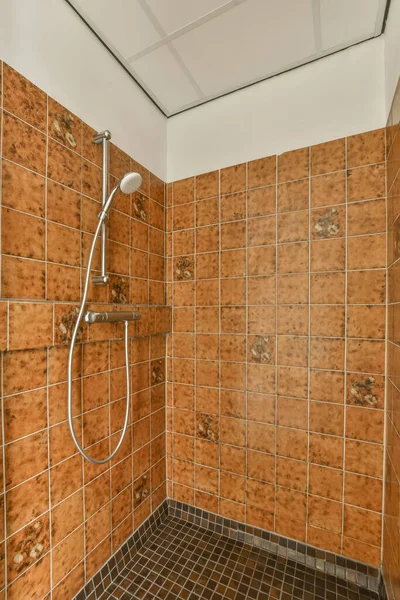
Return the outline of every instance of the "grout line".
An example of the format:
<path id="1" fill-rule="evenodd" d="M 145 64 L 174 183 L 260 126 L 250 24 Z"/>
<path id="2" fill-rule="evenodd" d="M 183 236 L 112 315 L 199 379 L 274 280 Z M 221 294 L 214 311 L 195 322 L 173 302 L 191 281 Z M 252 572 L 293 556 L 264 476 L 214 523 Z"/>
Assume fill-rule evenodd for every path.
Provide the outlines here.
<path id="1" fill-rule="evenodd" d="M 194 421 L 193 448 L 193 499 L 196 507 L 198 503 L 198 499 L 196 494 L 197 468 L 197 399 L 198 401 L 197 394 L 197 311 L 195 307 L 197 303 L 197 204 L 196 200 L 197 194 L 197 180 L 195 176 L 193 183 L 193 217 L 194 221 L 193 244 L 194 251 L 193 270 L 194 301 L 195 305 L 193 308 L 193 398 L 194 412 L 193 417 Z M 176 282 L 174 285 L 174 299 L 175 301 Z M 218 474 L 218 491 L 220 484 Z"/>
<path id="2" fill-rule="evenodd" d="M 221 206 L 221 196 L 222 182 L 221 184 L 222 173 L 221 169 L 218 169 L 218 194 L 217 198 L 218 208 L 218 269 L 218 341 L 218 417 L 217 421 L 218 425 L 218 440 L 217 444 L 218 460 L 218 479 L 217 512 L 221 515 L 221 441 L 220 439 L 221 433 L 221 350 L 222 317 L 221 302 L 222 295 L 221 290 L 222 255 L 221 249 L 222 241 Z M 198 257 L 197 246 L 197 221 L 196 223 L 195 242 L 196 260 L 196 266 Z M 198 333 L 196 320 L 195 330 L 196 347 L 197 345 L 197 337 Z M 197 276 L 195 286 L 197 292 Z M 247 393 L 246 395 L 246 409 L 247 407 Z M 197 308 L 195 308 L 195 316 L 197 312 Z M 195 201 L 195 206 L 197 211 L 197 205 Z M 246 180 L 247 178 L 247 168 L 246 170 Z M 245 493 L 248 491 L 245 487 Z M 247 438 L 247 430 L 246 432 L 246 440 Z M 246 203 L 247 206 L 247 198 Z"/>
<path id="3" fill-rule="evenodd" d="M 2 513 L 3 511 L 4 535 L 4 562 L 6 566 L 8 563 L 8 546 L 6 542 L 8 536 L 7 531 L 8 519 L 7 521 L 6 502 L 6 478 L 3 474 L 3 484 L 2 488 L 3 504 Z M 1 459 L 2 463 L 2 471 L 4 475 L 6 472 L 6 451 L 4 443 L 5 428 L 4 419 L 4 398 L 2 392 L 1 397 L 1 434 L 3 442 Z M 2 368 L 0 378 L 1 391 L 3 392 L 4 384 L 4 352 L 1 353 L 0 363 Z M 4 568 L 4 574 L 5 598 L 7 598 L 8 592 L 8 569 Z"/>
<path id="4" fill-rule="evenodd" d="M 2 442 L 1 455 L 1 464 L 3 476 L 2 495 L 3 502 L 2 515 L 4 531 L 4 565 L 8 564 L 7 533 L 6 493 L 6 460 L 4 442 L 5 437 L 4 410 L 4 352 L 1 352 L 0 360 L 1 370 L 0 376 L 1 406 L 1 438 Z M 3 136 L 0 134 L 0 226 L 0 245 L 2 242 L 1 236 L 2 212 L 2 203 L 3 205 L 2 190 L 3 162 L 2 158 L 2 146 Z M 4 88 L 3 61 L 0 61 L 0 99 L 2 108 L 4 98 Z M 8 596 L 8 569 L 4 566 L 4 599 L 7 600 Z M 6 317 L 6 348 L 8 348 L 9 330 L 9 305 L 7 302 Z M 3 110 L 0 110 L 0 132 L 3 132 Z M 2 277 L 0 277 L 0 294 L 2 294 Z M 0 255 L 0 275 L 2 272 L 2 259 Z"/>
<path id="5" fill-rule="evenodd" d="M 388 267 L 389 239 L 388 209 L 387 160 L 387 154 L 386 156 L 386 169 L 385 178 L 386 200 L 385 208 L 386 212 L 386 253 L 385 251 L 386 259 L 385 298 L 386 302 L 385 313 L 385 370 L 384 374 L 385 378 L 384 397 L 384 418 L 383 441 L 383 476 L 382 495 L 381 499 L 382 505 L 381 544 L 381 553 L 380 557 L 382 571 L 384 562 L 384 537 L 386 510 L 386 479 L 388 455 L 388 420 L 391 416 L 388 409 L 388 351 L 389 329 L 389 296 L 388 275 L 389 271 Z M 387 128 L 385 128 L 385 147 L 386 149 Z M 400 172 L 400 168 L 396 174 L 396 178 Z"/>
<path id="6" fill-rule="evenodd" d="M 48 495 L 49 529 L 49 560 L 50 600 L 53 594 L 53 569 L 52 528 L 51 492 L 50 464 L 51 466 L 50 426 L 50 417 L 49 390 L 48 386 L 49 380 L 49 376 L 48 369 L 46 369 L 45 377 L 46 391 L 46 408 L 47 458 L 48 462 L 47 469 Z M 45 298 L 47 301 L 48 293 L 47 260 L 48 256 L 48 234 L 46 221 L 48 212 L 48 181 L 47 181 L 49 153 L 48 140 L 48 136 L 46 135 L 45 181 L 44 192 L 44 218 L 43 223 L 45 224 L 44 231 L 44 247 L 45 269 L 45 275 L 44 290 Z M 46 94 L 46 134 L 48 129 L 48 114 L 49 106 L 48 97 Z M 52 344 L 54 344 L 55 305 L 52 306 L 53 311 Z M 46 347 L 46 363 L 49 364 L 49 349 Z"/>
<path id="7" fill-rule="evenodd" d="M 325 243 L 334 240 L 351 238 L 372 237 L 385 234 L 385 230 L 370 233 L 347 235 L 337 235 L 326 238 L 313 237 L 311 231 L 307 236 L 294 239 L 288 239 L 280 240 L 277 234 L 277 241 L 260 245 L 249 245 L 248 248 L 257 248 L 269 246 L 278 246 L 292 244 L 299 244 L 309 242 L 316 242 Z M 248 219 L 250 221 L 261 221 L 266 219 L 271 220 L 275 217 L 283 217 L 308 213 L 309 209 L 302 209 L 276 213 L 270 213 L 252 218 Z M 175 233 L 184 233 L 192 231 L 195 229 L 203 230 L 216 228 L 218 224 L 202 225 L 196 228 L 192 227 L 177 229 Z M 225 221 L 220 224 L 221 228 L 225 226 L 234 225 L 246 221 L 246 219 L 236 219 L 229 221 Z M 340 204 L 328 205 L 314 210 L 320 210 L 326 211 L 326 209 L 339 207 L 344 209 L 349 206 L 345 203 Z M 352 203 L 353 205 L 378 202 L 384 200 L 384 196 L 378 198 Z M 245 249 L 248 247 L 240 246 L 225 247 L 220 250 L 222 252 Z M 208 254 L 217 252 L 217 250 L 210 250 L 196 253 L 200 254 Z M 310 209 L 311 217 L 314 209 Z M 184 206 L 188 206 L 193 203 L 189 203 Z"/>
<path id="8" fill-rule="evenodd" d="M 4 206 L 3 197 L 3 164 L 2 151 L 3 135 L 2 135 L 4 124 L 3 109 L 2 111 L 0 107 L 0 249 L 2 249 L 2 242 L 3 244 L 2 235 L 3 207 Z M 0 252 L 0 297 L 3 297 L 3 279 L 2 275 L 3 271 L 3 262 L 2 255 Z M 4 97 L 3 86 L 3 62 L 0 63 L 0 96 L 2 100 Z"/>
<path id="9" fill-rule="evenodd" d="M 311 335 L 311 270 L 312 258 L 311 251 L 312 247 L 311 242 L 312 213 L 311 209 L 312 203 L 311 181 L 312 161 L 312 156 L 311 147 L 308 150 L 308 170 L 309 174 L 308 183 L 308 268 L 308 295 L 307 326 L 308 330 L 307 343 L 307 451 L 306 474 L 306 488 L 305 492 L 306 508 L 305 531 L 305 541 L 308 542 L 309 538 L 309 518 L 310 508 L 309 504 L 310 488 L 310 471 L 311 421 Z"/>
<path id="10" fill-rule="evenodd" d="M 108 373 L 107 377 L 108 397 L 108 427 L 107 436 L 108 442 L 107 447 L 108 457 L 110 454 L 112 445 L 111 440 L 112 436 L 111 429 L 111 370 L 110 372 L 111 364 L 110 347 L 111 343 L 108 339 L 107 346 L 107 353 Z M 110 475 L 109 478 L 109 511 L 110 533 L 111 553 L 113 553 L 113 542 L 111 533 L 112 525 L 112 492 L 113 470 L 113 461 L 110 461 L 109 466 Z M 131 364 L 129 361 L 129 378 L 131 375 Z M 131 403 L 131 398 L 125 397 L 127 402 Z M 128 352 L 131 345 L 128 338 Z M 126 435 L 130 435 L 130 431 L 128 432 L 129 427 L 126 432 Z M 84 434 L 83 422 L 82 418 L 82 429 Z M 85 549 L 85 557 L 86 555 L 86 547 Z M 132 445 L 131 447 L 131 454 L 132 452 Z"/>
<path id="11" fill-rule="evenodd" d="M 279 203 L 278 165 L 278 158 L 276 155 L 275 162 L 275 244 L 276 248 L 275 265 L 275 285 L 274 289 L 275 293 L 275 333 L 274 337 L 275 347 L 275 383 L 274 406 L 274 425 L 275 429 L 274 442 L 274 485 L 275 489 L 274 498 L 273 529 L 276 533 L 277 528 L 276 524 L 277 518 L 277 504 L 276 495 L 277 479 L 278 457 L 278 394 L 279 384 L 278 361 L 278 356 L 279 338 L 278 334 L 279 328 L 278 321 L 279 323 L 279 307 L 278 300 L 279 288 L 278 286 L 279 280 L 277 275 L 279 267 L 278 247 L 279 231 L 279 221 L 278 217 Z"/>
<path id="12" fill-rule="evenodd" d="M 249 167 L 248 162 L 246 164 L 245 219 L 246 252 L 245 273 L 245 301 L 246 305 L 245 314 L 245 334 L 244 338 L 246 346 L 245 349 L 245 414 L 246 424 L 245 447 L 245 476 L 244 515 L 244 522 L 248 523 L 249 518 L 248 511 L 248 474 L 249 470 L 248 441 L 249 434 L 248 433 L 249 399 L 248 375 L 249 353 L 249 318 L 248 289 L 249 256 L 248 249 L 249 243 L 248 194 L 249 172 Z M 220 251 L 219 285 L 221 289 L 222 255 Z M 221 210 L 219 214 L 220 230 L 220 246 L 222 241 Z M 219 407 L 219 415 L 221 415 L 221 404 Z M 219 361 L 221 365 L 221 356 L 219 356 Z M 218 302 L 221 304 L 221 297 Z M 221 464 L 219 468 L 221 472 Z"/>
<path id="13" fill-rule="evenodd" d="M 344 330 L 345 341 L 344 348 L 344 396 L 343 401 L 344 405 L 343 422 L 343 432 L 344 436 L 343 443 L 343 450 L 342 467 L 343 471 L 342 482 L 342 497 L 341 528 L 341 533 L 340 548 L 342 554 L 343 548 L 345 532 L 345 492 L 346 478 L 345 474 L 346 456 L 347 423 L 347 388 L 348 366 L 348 346 L 349 342 L 348 331 L 348 309 L 349 305 L 348 300 L 348 278 L 349 256 L 348 247 L 349 243 L 347 237 L 345 248 L 345 300 L 344 309 L 345 313 Z M 346 169 L 348 162 L 348 141 L 345 137 L 345 153 Z M 348 207 L 346 203 L 345 214 L 346 232 L 348 232 Z M 345 185 L 346 201 L 348 198 L 348 181 L 346 177 Z"/>
<path id="14" fill-rule="evenodd" d="M 175 308 L 174 303 L 175 288 L 174 284 L 175 272 L 174 260 L 175 262 L 174 249 L 174 196 L 174 190 L 175 186 L 172 182 L 171 187 L 171 204 L 170 208 L 171 212 L 171 270 L 170 274 L 171 281 L 170 286 L 171 302 L 172 306 L 171 313 L 171 357 L 171 408 L 171 450 L 174 457 L 175 453 L 175 334 L 174 336 L 175 330 L 174 324 L 175 320 Z M 171 456 L 171 481 L 170 485 L 171 497 L 175 498 L 174 481 L 174 462 Z M 195 343 L 195 337 L 193 333 L 193 343 Z"/>

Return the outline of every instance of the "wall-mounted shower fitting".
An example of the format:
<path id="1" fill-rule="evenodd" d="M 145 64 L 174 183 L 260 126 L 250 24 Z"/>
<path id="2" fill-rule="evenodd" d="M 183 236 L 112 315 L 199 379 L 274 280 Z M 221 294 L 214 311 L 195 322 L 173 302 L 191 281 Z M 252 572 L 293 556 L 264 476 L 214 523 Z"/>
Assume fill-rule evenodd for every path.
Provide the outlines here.
<path id="1" fill-rule="evenodd" d="M 129 321 L 141 319 L 140 313 L 133 311 L 116 311 L 101 313 L 89 311 L 84 315 L 86 307 L 92 265 L 96 244 L 101 231 L 102 233 L 102 251 L 102 274 L 96 283 L 104 284 L 108 282 L 108 278 L 106 270 L 105 251 L 107 240 L 107 229 L 103 228 L 107 221 L 109 211 L 119 191 L 128 195 L 135 192 L 140 186 L 142 182 L 142 178 L 139 173 L 131 172 L 124 175 L 111 192 L 109 196 L 103 196 L 102 209 L 98 216 L 98 222 L 89 254 L 81 304 L 71 337 L 71 343 L 68 356 L 67 395 L 68 422 L 72 438 L 78 450 L 83 457 L 94 464 L 103 464 L 111 460 L 121 447 L 128 425 L 130 397 L 130 379 L 129 368 L 128 335 Z M 84 449 L 74 431 L 72 408 L 72 375 L 73 353 L 81 323 L 84 317 L 88 324 L 107 322 L 124 322 L 125 369 L 126 375 L 126 403 L 124 423 L 119 441 L 110 455 L 103 459 L 96 459 L 90 456 Z M 106 131 L 97 136 L 103 136 L 103 151 L 103 159 L 108 159 L 108 155 L 104 148 L 111 135 Z M 107 186 L 107 170 L 103 171 L 103 193 Z"/>

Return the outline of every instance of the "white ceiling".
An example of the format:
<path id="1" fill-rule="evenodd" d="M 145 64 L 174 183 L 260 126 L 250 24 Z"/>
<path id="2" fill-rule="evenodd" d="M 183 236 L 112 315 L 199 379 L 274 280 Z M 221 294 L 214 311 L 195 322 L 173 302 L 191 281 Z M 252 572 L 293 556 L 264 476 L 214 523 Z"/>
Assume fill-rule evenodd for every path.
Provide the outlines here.
<path id="1" fill-rule="evenodd" d="M 187 109 L 373 37 L 381 34 L 387 0 L 67 0 L 78 12 L 166 115 L 171 116 Z"/>

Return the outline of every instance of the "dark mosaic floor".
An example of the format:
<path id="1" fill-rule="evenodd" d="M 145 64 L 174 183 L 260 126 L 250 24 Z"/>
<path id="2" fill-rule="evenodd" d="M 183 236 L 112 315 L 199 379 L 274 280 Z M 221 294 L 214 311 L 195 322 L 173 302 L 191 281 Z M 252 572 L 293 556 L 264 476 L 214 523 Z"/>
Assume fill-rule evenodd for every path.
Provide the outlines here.
<path id="1" fill-rule="evenodd" d="M 200 599 L 220 600 L 225 598 L 238 600 L 297 599 L 346 600 L 377 599 L 378 595 L 363 589 L 354 584 L 319 572 L 270 553 L 236 541 L 175 518 L 168 518 L 147 541 L 132 561 L 102 595 L 100 599 L 162 599 L 166 600 L 185 599 L 191 600 Z"/>

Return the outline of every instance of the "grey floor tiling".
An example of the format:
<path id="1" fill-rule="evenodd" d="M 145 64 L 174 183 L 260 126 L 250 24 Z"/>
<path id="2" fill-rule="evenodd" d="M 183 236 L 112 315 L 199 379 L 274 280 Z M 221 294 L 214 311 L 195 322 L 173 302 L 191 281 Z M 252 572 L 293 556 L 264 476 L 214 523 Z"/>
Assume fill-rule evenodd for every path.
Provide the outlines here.
<path id="1" fill-rule="evenodd" d="M 268 552 L 231 539 L 185 521 L 169 517 L 149 538 L 137 554 L 102 594 L 101 599 L 129 600 L 133 599 L 148 600 L 152 599 L 171 600 L 180 599 L 195 600 L 199 599 L 212 600 L 230 599 L 235 600 L 299 599 L 308 600 L 378 600 L 378 594 L 361 588 L 355 584 L 314 570 Z"/>

